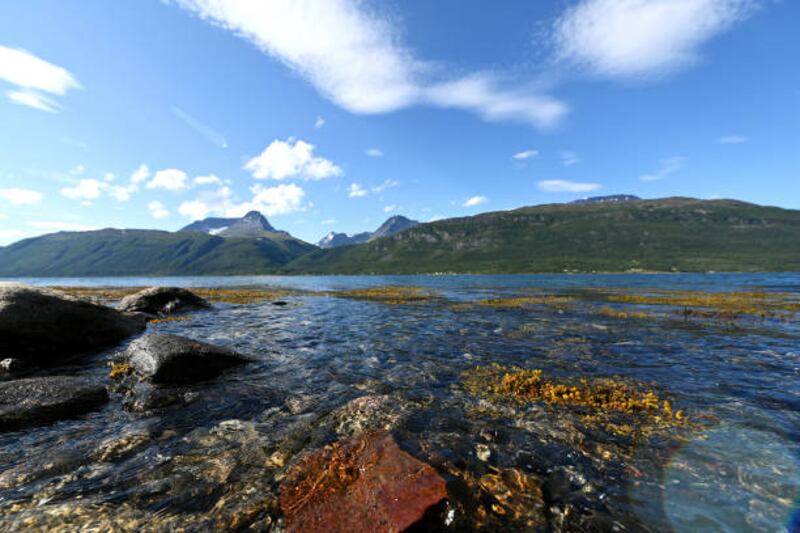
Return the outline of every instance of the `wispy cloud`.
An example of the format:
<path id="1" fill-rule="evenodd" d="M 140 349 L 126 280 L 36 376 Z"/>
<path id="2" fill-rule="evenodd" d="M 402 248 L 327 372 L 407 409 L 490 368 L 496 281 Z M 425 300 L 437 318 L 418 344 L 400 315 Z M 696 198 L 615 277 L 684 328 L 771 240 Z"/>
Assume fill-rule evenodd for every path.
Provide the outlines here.
<path id="1" fill-rule="evenodd" d="M 531 159 L 539 156 L 539 151 L 534 149 L 523 150 L 512 155 L 512 159 L 520 161 Z"/>
<path id="2" fill-rule="evenodd" d="M 730 145 L 743 144 L 748 142 L 749 138 L 744 136 L 736 135 L 728 135 L 717 138 L 717 142 L 721 144 L 726 144 Z"/>
<path id="3" fill-rule="evenodd" d="M 545 192 L 562 193 L 560 192 L 571 193 L 580 193 L 591 192 L 600 189 L 602 185 L 595 183 L 584 183 L 565 180 L 544 180 L 537 183 L 538 189 Z"/>
<path id="4" fill-rule="evenodd" d="M 388 205 L 383 207 L 383 212 L 386 213 L 390 213 L 396 210 L 397 210 L 397 205 Z"/>
<path id="5" fill-rule="evenodd" d="M 314 126 L 316 129 L 320 129 L 324 126 L 326 122 L 324 118 L 320 116 L 318 116 L 315 121 Z"/>
<path id="6" fill-rule="evenodd" d="M 365 154 L 370 157 L 374 157 L 376 158 L 383 157 L 385 153 L 381 150 L 377 148 L 370 148 L 366 150 L 365 149 Z"/>
<path id="7" fill-rule="evenodd" d="M 525 121 L 544 128 L 554 125 L 569 111 L 566 104 L 540 93 L 533 87 L 504 85 L 499 77 L 481 72 L 456 77 L 439 65 L 417 58 L 402 42 L 391 19 L 357 0 L 272 0 L 268 2 L 255 2 L 247 0 L 177 0 L 178 4 L 205 20 L 224 28 L 249 41 L 265 53 L 281 61 L 309 82 L 323 95 L 341 107 L 355 113 L 385 113 L 417 105 L 430 105 L 471 111 L 488 120 L 506 120 Z"/>
<path id="8" fill-rule="evenodd" d="M 563 166 L 569 167 L 574 165 L 580 162 L 580 157 L 574 152 L 566 150 L 560 152 L 559 157 Z"/>
<path id="9" fill-rule="evenodd" d="M 53 64 L 25 50 L 0 46 L 0 79 L 14 86 L 14 90 L 7 91 L 6 95 L 12 102 L 43 111 L 52 112 L 57 112 L 61 108 L 52 96 L 64 96 L 69 90 L 81 87 L 74 75 L 64 68 Z"/>
<path id="10" fill-rule="evenodd" d="M 571 62 L 597 75 L 612 78 L 627 78 L 667 74 L 698 61 L 702 44 L 749 16 L 759 4 L 759 0 L 584 0 L 567 9 L 558 20 L 553 34 L 558 57 L 562 60 Z"/>
<path id="11" fill-rule="evenodd" d="M 172 109 L 173 114 L 186 124 L 193 129 L 207 140 L 216 146 L 223 149 L 227 148 L 228 144 L 226 139 L 223 135 L 186 112 L 179 107 L 173 106 Z"/>
<path id="12" fill-rule="evenodd" d="M 315 146 L 302 140 L 290 138 L 285 141 L 275 140 L 259 155 L 249 160 L 243 168 L 248 171 L 257 179 L 267 179 L 282 180 L 288 178 L 318 180 L 343 175 L 342 169 L 331 161 L 314 155 Z"/>
<path id="13" fill-rule="evenodd" d="M 642 175 L 639 177 L 640 181 L 647 182 L 657 181 L 665 178 L 681 170 L 685 165 L 688 159 L 682 156 L 673 156 L 675 157 L 666 158 L 661 160 L 659 169 L 654 173 Z"/>
<path id="14" fill-rule="evenodd" d="M 379 185 L 372 188 L 372 192 L 378 194 L 389 188 L 393 188 L 398 186 L 400 182 L 398 180 L 390 179 L 385 180 Z"/>
<path id="15" fill-rule="evenodd" d="M 474 196 L 470 198 L 464 202 L 463 207 L 473 207 L 478 206 L 484 204 L 488 202 L 488 198 L 486 196 L 482 196 L 478 195 L 479 196 Z"/>

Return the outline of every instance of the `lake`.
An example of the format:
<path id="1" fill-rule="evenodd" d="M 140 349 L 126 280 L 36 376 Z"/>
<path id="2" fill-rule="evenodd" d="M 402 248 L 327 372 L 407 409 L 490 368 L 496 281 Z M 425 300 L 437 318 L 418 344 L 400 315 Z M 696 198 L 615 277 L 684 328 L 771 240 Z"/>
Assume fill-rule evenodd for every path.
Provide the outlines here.
<path id="1" fill-rule="evenodd" d="M 255 530 L 282 527 L 275 501 L 284 469 L 294 458 L 339 439 L 353 421 L 336 418 L 345 404 L 361 396 L 389 397 L 393 434 L 402 448 L 435 468 L 448 482 L 449 504 L 441 513 L 448 531 L 477 529 L 667 531 L 782 531 L 799 527 L 800 461 L 800 274 L 661 274 L 590 275 L 90 278 L 12 280 L 39 285 L 74 287 L 143 287 L 155 285 L 279 289 L 286 304 L 217 302 L 211 310 L 192 312 L 182 320 L 150 324 L 148 331 L 172 333 L 237 349 L 255 361 L 215 380 L 173 391 L 178 400 L 136 409 L 119 393 L 101 410 L 75 420 L 0 435 L 0 526 L 3 530 L 86 526 L 153 529 L 229 527 L 244 515 Z M 108 381 L 108 365 L 124 346 L 39 374 L 81 374 Z M 586 397 L 591 392 L 618 390 L 633 406 L 628 410 Z M 374 298 L 361 290 L 391 286 L 415 287 L 412 297 Z M 535 389 L 516 387 L 514 379 L 531 379 L 533 370 L 542 370 Z M 635 406 L 640 393 L 657 398 L 656 407 Z M 548 395 L 563 384 L 580 388 L 579 394 Z"/>

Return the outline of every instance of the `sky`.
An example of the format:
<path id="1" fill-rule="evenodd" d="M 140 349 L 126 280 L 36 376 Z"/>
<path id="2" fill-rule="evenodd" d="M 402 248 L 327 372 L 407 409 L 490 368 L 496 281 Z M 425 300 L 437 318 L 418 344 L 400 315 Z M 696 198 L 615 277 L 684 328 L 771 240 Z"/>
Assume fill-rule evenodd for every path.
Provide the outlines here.
<path id="1" fill-rule="evenodd" d="M 207 216 L 239 217 L 251 210 L 261 211 L 274 226 L 312 243 L 331 231 L 352 233 L 371 230 L 395 213 L 426 221 L 608 194 L 736 199 L 800 209 L 800 2 L 769 0 L 350 0 L 6 0 L 0 3 L 0 245 L 45 233 L 114 227 L 174 230 Z"/>

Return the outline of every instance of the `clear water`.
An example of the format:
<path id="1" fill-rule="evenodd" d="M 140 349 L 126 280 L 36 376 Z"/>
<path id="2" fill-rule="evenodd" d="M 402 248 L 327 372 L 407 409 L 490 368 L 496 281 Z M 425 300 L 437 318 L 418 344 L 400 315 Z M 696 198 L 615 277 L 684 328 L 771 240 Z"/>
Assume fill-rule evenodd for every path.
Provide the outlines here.
<path id="1" fill-rule="evenodd" d="M 186 388 L 186 402 L 144 412 L 126 411 L 117 395 L 104 409 L 81 418 L 0 436 L 0 529 L 23 529 L 32 524 L 69 529 L 110 507 L 120 508 L 119 515 L 145 513 L 153 529 L 169 528 L 173 515 L 197 516 L 196 529 L 212 528 L 204 519 L 219 510 L 224 492 L 242 480 L 258 484 L 258 497 L 276 493 L 281 469 L 265 469 L 263 461 L 300 427 L 310 435 L 292 449 L 295 454 L 319 447 L 336 436 L 313 433 L 321 417 L 354 398 L 370 394 L 399 394 L 419 400 L 416 414 L 397 431 L 400 445 L 424 460 L 441 457 L 478 477 L 490 467 L 520 469 L 537 477 L 543 484 L 548 517 L 545 529 L 560 529 L 556 515 L 567 506 L 599 521 L 571 522 L 579 528 L 601 523 L 620 530 L 683 531 L 784 531 L 796 528 L 800 477 L 800 322 L 792 320 L 745 320 L 730 324 L 686 322 L 678 320 L 622 320 L 599 315 L 591 301 L 559 310 L 545 306 L 528 309 L 473 308 L 456 311 L 452 303 L 499 296 L 514 296 L 534 288 L 568 293 L 606 287 L 718 291 L 757 290 L 800 293 L 800 275 L 780 274 L 602 275 L 299 277 L 95 278 L 13 280 L 40 285 L 87 286 L 263 286 L 310 290 L 336 290 L 387 285 L 408 285 L 436 289 L 444 299 L 401 306 L 310 294 L 289 297 L 290 306 L 216 304 L 213 310 L 194 313 L 189 321 L 152 325 L 149 330 L 178 334 L 234 348 L 256 360 L 213 381 Z M 491 362 L 541 369 L 553 376 L 624 377 L 650 384 L 703 424 L 678 441 L 662 438 L 632 442 L 571 425 L 569 412 L 534 407 L 497 413 L 474 409 L 481 402 L 464 390 L 462 372 Z M 106 362 L 122 347 L 47 373 L 76 373 L 107 381 Z M 127 452 L 109 458 L 97 453 L 103 443 L 141 432 L 148 436 Z M 450 529 L 468 529 L 479 522 L 464 512 Z M 476 457 L 476 445 L 485 444 L 492 451 L 488 463 Z M 219 475 L 218 463 L 232 460 L 232 475 Z M 311 407 L 295 411 L 286 406 L 299 400 Z M 190 468 L 187 457 L 197 458 Z"/>

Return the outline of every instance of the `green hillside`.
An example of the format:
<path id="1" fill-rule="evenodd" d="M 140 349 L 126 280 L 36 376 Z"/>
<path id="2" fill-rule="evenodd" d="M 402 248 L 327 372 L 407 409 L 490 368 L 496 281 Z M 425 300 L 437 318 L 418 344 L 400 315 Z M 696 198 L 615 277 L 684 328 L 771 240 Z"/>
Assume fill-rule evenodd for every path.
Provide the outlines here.
<path id="1" fill-rule="evenodd" d="M 91 232 L 63 232 L 24 240 L 0 249 L 0 276 L 95 276 L 162 275 L 245 274 L 270 273 L 297 257 L 316 248 L 312 245 L 284 235 L 278 240 L 263 238 L 224 238 L 201 233 L 105 229 Z"/>
<path id="2" fill-rule="evenodd" d="M 727 200 L 706 201 L 684 198 L 602 204 L 598 203 L 545 205 L 422 224 L 394 236 L 355 246 L 314 251 L 289 263 L 284 271 L 288 273 L 421 273 L 444 272 L 498 273 L 585 271 L 625 271 L 633 269 L 667 271 L 800 271 L 800 212 Z"/>

